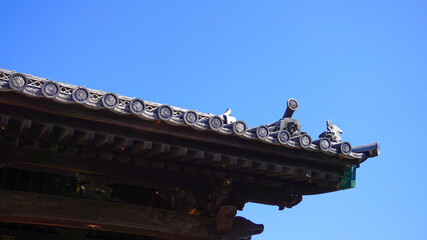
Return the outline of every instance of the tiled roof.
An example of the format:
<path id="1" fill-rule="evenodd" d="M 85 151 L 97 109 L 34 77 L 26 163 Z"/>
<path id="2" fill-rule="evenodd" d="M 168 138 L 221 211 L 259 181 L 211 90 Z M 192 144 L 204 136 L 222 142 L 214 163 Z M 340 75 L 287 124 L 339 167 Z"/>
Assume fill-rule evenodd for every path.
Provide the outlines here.
<path id="1" fill-rule="evenodd" d="M 379 155 L 379 144 L 377 143 L 352 148 L 349 142 L 344 142 L 334 143 L 328 140 L 319 139 L 312 141 L 310 136 L 299 129 L 298 134 L 291 134 L 282 127 L 279 121 L 265 125 L 248 128 L 244 122 L 240 120 L 237 121 L 232 117 L 226 114 L 220 115 L 214 115 L 153 102 L 140 99 L 123 96 L 113 93 L 90 89 L 81 86 L 77 86 L 66 83 L 53 81 L 47 79 L 3 69 L 0 69 L 0 91 L 13 91 L 34 97 L 49 98 L 54 101 L 66 104 L 80 104 L 86 107 L 94 109 L 106 108 L 117 114 L 128 115 L 134 115 L 140 117 L 142 121 L 154 121 L 159 120 L 172 125 L 182 126 L 187 125 L 197 130 L 208 131 L 213 131 L 219 134 L 226 135 L 234 135 L 246 139 L 263 142 L 269 144 L 281 145 L 285 148 L 298 148 L 307 151 L 317 152 L 338 157 L 350 159 L 356 159 L 362 162 L 368 158 Z M 291 120 L 301 127 L 298 121 L 290 118 L 293 115 L 287 111 L 283 117 Z M 299 107 L 295 99 L 290 99 L 287 104 L 296 104 L 295 109 Z"/>

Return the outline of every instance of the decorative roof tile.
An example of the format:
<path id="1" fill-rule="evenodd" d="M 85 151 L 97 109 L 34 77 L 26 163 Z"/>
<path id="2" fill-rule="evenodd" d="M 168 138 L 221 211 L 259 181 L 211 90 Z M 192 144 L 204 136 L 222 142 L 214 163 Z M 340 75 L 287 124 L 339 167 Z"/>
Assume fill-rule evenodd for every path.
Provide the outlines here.
<path id="1" fill-rule="evenodd" d="M 336 134 L 340 132 L 332 129 L 338 128 L 328 120 L 328 130 L 320 135 L 320 139 L 313 140 L 307 133 L 301 132 L 301 124 L 291 116 L 298 109 L 299 103 L 292 98 L 287 101 L 287 108 L 282 119 L 269 124 L 248 128 L 242 120 L 236 121 L 234 117 L 229 116 L 232 111 L 228 110 L 222 115 L 213 115 L 143 100 L 119 95 L 114 93 L 95 90 L 60 82 L 52 81 L 47 79 L 3 69 L 0 69 L 0 91 L 15 91 L 29 96 L 49 98 L 61 103 L 69 103 L 80 104 L 88 108 L 97 109 L 105 108 L 122 115 L 135 115 L 142 119 L 151 121 L 160 120 L 169 124 L 181 126 L 186 125 L 198 130 L 212 131 L 225 135 L 235 135 L 245 139 L 264 142 L 268 144 L 281 145 L 286 148 L 298 148 L 308 151 L 315 151 L 326 154 L 351 159 L 356 159 L 362 162 L 370 157 L 379 156 L 379 144 L 375 143 L 352 148 L 349 142 L 341 142 L 341 138 Z"/>

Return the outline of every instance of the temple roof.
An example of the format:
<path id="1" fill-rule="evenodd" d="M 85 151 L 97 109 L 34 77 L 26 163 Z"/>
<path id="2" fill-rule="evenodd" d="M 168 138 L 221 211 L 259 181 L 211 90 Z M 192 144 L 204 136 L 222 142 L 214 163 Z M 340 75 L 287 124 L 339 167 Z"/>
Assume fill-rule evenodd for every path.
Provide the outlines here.
<path id="1" fill-rule="evenodd" d="M 329 125 L 330 121 L 328 119 L 328 131 L 321 134 L 317 140 L 313 140 L 307 133 L 301 132 L 301 126 L 297 120 L 291 118 L 293 113 L 298 107 L 298 102 L 294 99 L 289 99 L 287 108 L 283 118 L 278 121 L 264 125 L 248 128 L 243 120 L 237 120 L 230 115 L 231 110 L 219 115 L 214 115 L 153 102 L 145 100 L 123 96 L 115 93 L 96 90 L 61 82 L 53 81 L 43 78 L 4 69 L 0 69 L 0 91 L 13 91 L 33 97 L 46 98 L 64 104 L 79 104 L 91 109 L 108 109 L 114 113 L 126 116 L 133 115 L 147 121 L 160 121 L 177 126 L 187 126 L 200 131 L 212 131 L 218 134 L 238 136 L 243 139 L 262 142 L 272 145 L 279 145 L 286 149 L 301 149 L 308 152 L 315 152 L 344 159 L 355 160 L 360 163 L 371 157 L 379 155 L 379 143 L 354 147 L 348 142 L 342 142 L 339 136 L 330 136 L 341 130 L 333 125 Z M 330 130 L 334 127 L 339 131 Z"/>

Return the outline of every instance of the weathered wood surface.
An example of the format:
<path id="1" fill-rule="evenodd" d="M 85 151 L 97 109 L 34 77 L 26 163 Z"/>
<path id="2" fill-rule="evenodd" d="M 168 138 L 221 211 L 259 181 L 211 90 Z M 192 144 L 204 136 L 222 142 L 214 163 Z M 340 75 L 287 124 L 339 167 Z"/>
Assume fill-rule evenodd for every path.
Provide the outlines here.
<path id="1" fill-rule="evenodd" d="M 166 239 L 212 239 L 215 231 L 215 227 L 213 219 L 206 217 L 197 216 L 166 210 L 133 205 L 129 205 L 117 203 L 43 194 L 5 190 L 0 190 L 0 222 L 9 222 L 47 225 L 100 230 L 158 237 Z"/>

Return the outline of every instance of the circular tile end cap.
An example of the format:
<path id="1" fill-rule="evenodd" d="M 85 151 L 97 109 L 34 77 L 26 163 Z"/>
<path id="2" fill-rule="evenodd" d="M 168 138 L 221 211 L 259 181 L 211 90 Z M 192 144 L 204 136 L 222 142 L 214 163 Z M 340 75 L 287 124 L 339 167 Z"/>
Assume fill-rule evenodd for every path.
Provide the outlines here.
<path id="1" fill-rule="evenodd" d="M 59 93 L 60 92 L 60 88 L 58 84 L 55 82 L 51 81 L 47 81 L 43 83 L 41 90 L 43 95 L 48 98 L 52 98 L 56 97 Z"/>
<path id="2" fill-rule="evenodd" d="M 28 85 L 28 81 L 27 77 L 23 74 L 19 73 L 15 73 L 9 76 L 9 87 L 14 90 L 20 91 L 24 90 L 27 86 Z"/>
<path id="3" fill-rule="evenodd" d="M 305 148 L 310 146 L 311 142 L 312 141 L 310 136 L 308 134 L 305 134 L 301 135 L 301 136 L 299 140 L 300 145 Z"/>
<path id="4" fill-rule="evenodd" d="M 288 107 L 293 110 L 294 110 L 294 111 L 298 109 L 299 105 L 297 101 L 298 100 L 296 100 L 292 98 L 290 98 L 287 103 L 288 103 Z"/>
<path id="5" fill-rule="evenodd" d="M 279 142 L 279 143 L 283 144 L 287 144 L 285 143 L 289 142 L 290 138 L 290 136 L 289 132 L 285 131 L 283 131 L 283 130 L 279 132 L 277 136 L 277 138 Z"/>
<path id="6" fill-rule="evenodd" d="M 218 130 L 222 128 L 223 124 L 223 119 L 218 116 L 214 116 L 209 119 L 209 127 L 214 130 Z"/>
<path id="7" fill-rule="evenodd" d="M 145 102 L 143 100 L 136 98 L 134 100 L 133 98 L 129 104 L 129 109 L 131 113 L 136 114 L 141 114 L 145 109 Z"/>
<path id="8" fill-rule="evenodd" d="M 190 110 L 186 112 L 185 111 L 183 118 L 184 122 L 188 125 L 194 125 L 198 120 L 198 116 L 197 112 L 193 111 L 194 110 Z"/>
<path id="9" fill-rule="evenodd" d="M 75 102 L 82 103 L 88 100 L 89 98 L 89 91 L 84 87 L 79 87 L 75 89 L 74 89 L 72 93 L 72 98 Z"/>
<path id="10" fill-rule="evenodd" d="M 326 151 L 331 148 L 331 144 L 330 140 L 326 138 L 322 138 L 319 143 L 319 146 L 321 150 Z"/>
<path id="11" fill-rule="evenodd" d="M 256 133 L 256 134 L 259 139 L 265 139 L 269 134 L 269 129 L 265 126 L 259 126 L 258 128 L 257 126 Z"/>
<path id="12" fill-rule="evenodd" d="M 173 112 L 172 108 L 168 105 L 161 105 L 157 110 L 157 114 L 160 119 L 164 121 L 171 119 L 173 116 Z"/>
<path id="13" fill-rule="evenodd" d="M 118 105 L 119 101 L 119 99 L 117 95 L 113 93 L 106 93 L 106 94 L 102 96 L 101 101 L 103 106 L 107 108 L 113 108 Z"/>
<path id="14" fill-rule="evenodd" d="M 247 126 L 246 126 L 245 122 L 244 122 L 240 120 L 239 120 L 233 123 L 233 133 L 237 135 L 241 135 L 247 130 Z"/>
<path id="15" fill-rule="evenodd" d="M 346 155 L 350 154 L 352 150 L 352 147 L 350 143 L 348 142 L 342 142 L 340 146 L 340 149 L 341 153 L 345 154 Z"/>

